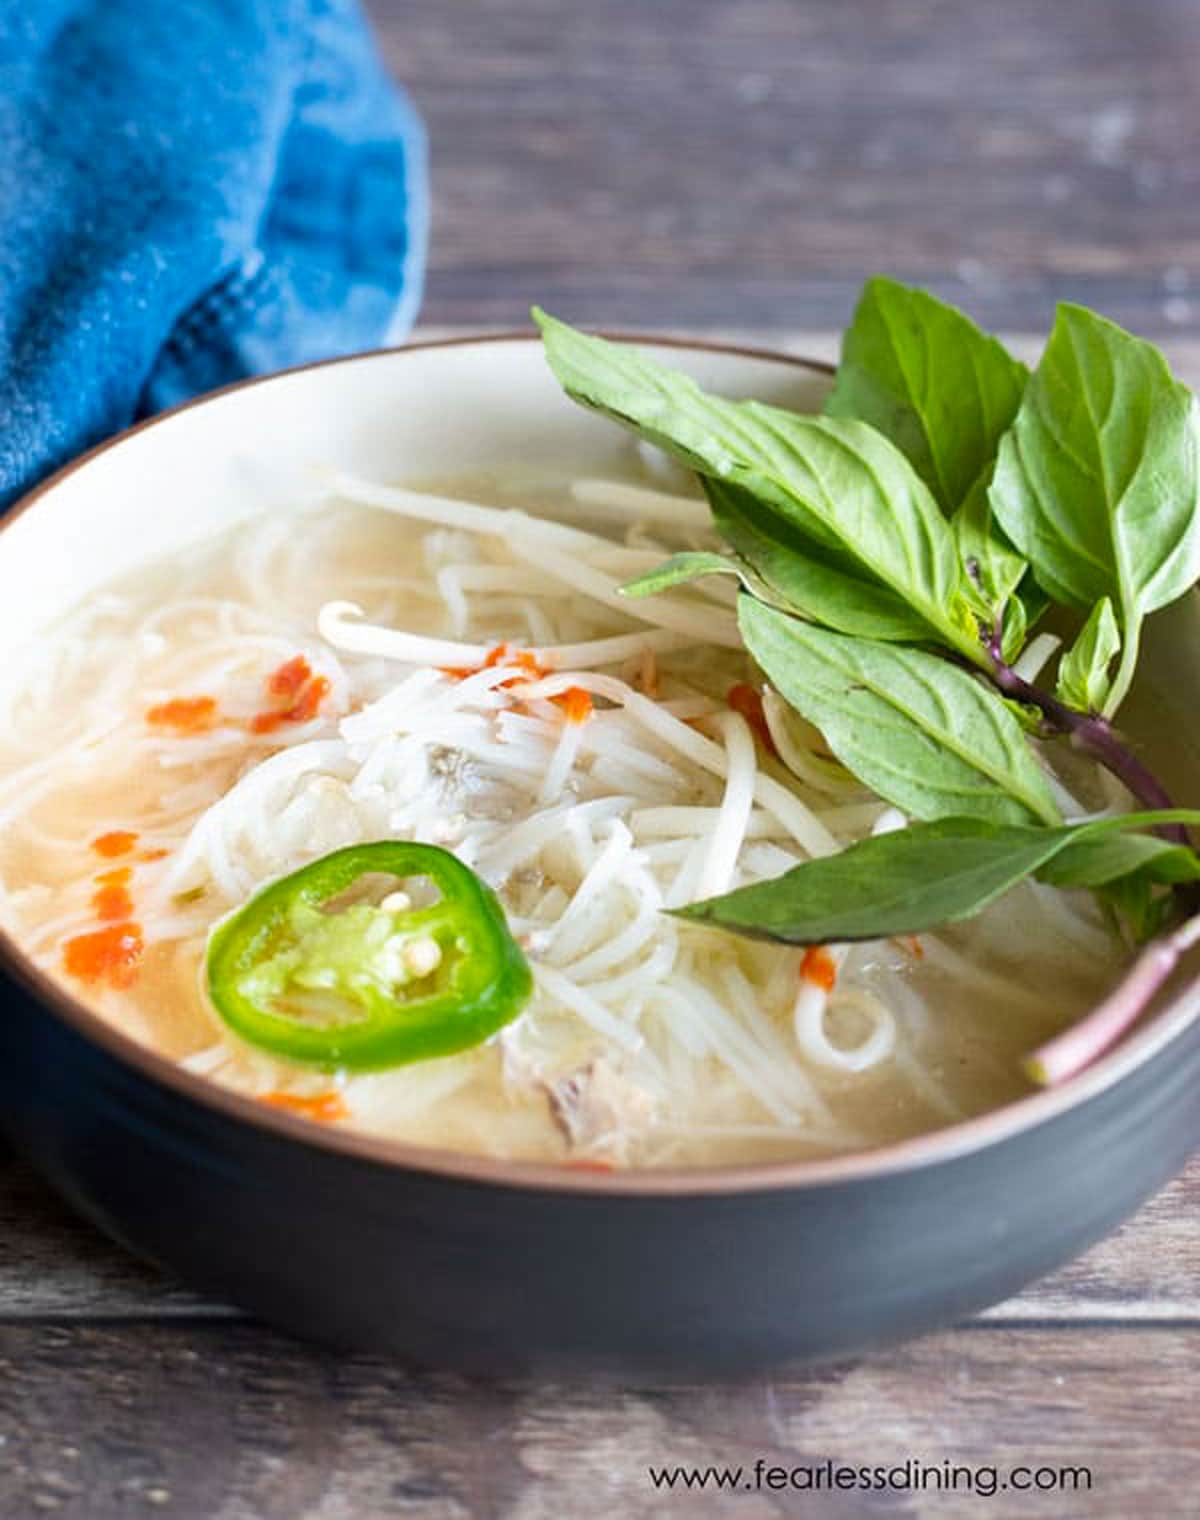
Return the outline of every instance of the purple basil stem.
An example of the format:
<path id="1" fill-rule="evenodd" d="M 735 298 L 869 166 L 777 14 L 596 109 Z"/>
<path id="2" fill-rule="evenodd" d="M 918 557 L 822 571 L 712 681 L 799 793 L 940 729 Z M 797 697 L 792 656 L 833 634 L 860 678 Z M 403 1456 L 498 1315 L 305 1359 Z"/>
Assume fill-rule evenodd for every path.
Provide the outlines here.
<path id="1" fill-rule="evenodd" d="M 1105 717 L 1077 712 L 1020 677 L 1004 660 L 1000 652 L 999 637 L 994 633 L 986 644 L 993 666 L 993 680 L 1000 690 L 1016 700 L 1039 709 L 1051 731 L 1067 735 L 1075 748 L 1096 761 L 1120 780 L 1140 803 L 1152 810 L 1173 808 L 1172 799 L 1157 778 L 1122 741 Z M 1162 837 L 1184 845 L 1190 843 L 1183 825 L 1168 825 L 1159 830 Z"/>

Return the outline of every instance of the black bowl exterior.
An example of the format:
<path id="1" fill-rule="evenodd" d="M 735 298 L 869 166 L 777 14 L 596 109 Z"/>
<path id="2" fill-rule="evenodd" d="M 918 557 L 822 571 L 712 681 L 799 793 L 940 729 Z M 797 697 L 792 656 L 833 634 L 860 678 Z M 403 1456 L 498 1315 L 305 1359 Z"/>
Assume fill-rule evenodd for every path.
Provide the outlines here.
<path id="1" fill-rule="evenodd" d="M 95 1043 L 17 979 L 9 979 L 0 1022 L 0 1117 L 13 1140 L 70 1201 L 113 1237 L 196 1285 L 307 1337 L 472 1372 L 585 1367 L 629 1373 L 745 1370 L 794 1359 L 847 1354 L 944 1324 L 1001 1299 L 1101 1236 L 1173 1173 L 1200 1138 L 1200 1024 L 1192 1023 L 1148 1060 L 1084 1102 L 981 1148 L 918 1166 L 825 1182 L 656 1196 L 505 1185 L 408 1168 L 292 1138 L 195 1100 Z"/>

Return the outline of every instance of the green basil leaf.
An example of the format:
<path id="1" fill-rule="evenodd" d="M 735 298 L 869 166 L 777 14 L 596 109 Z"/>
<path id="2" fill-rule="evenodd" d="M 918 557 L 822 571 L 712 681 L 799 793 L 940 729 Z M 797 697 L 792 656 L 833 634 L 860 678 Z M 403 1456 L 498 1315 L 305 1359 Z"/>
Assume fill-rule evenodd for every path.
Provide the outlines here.
<path id="1" fill-rule="evenodd" d="M 761 584 L 748 586 L 764 601 L 841 632 L 892 642 L 926 642 L 932 637 L 929 625 L 890 588 L 856 573 L 853 563 L 834 562 L 800 551 L 786 521 L 744 489 L 710 479 L 703 482 L 719 533 L 757 574 Z"/>
<path id="2" fill-rule="evenodd" d="M 998 442 L 1016 415 L 1029 371 L 963 313 L 926 292 L 883 277 L 868 280 L 843 341 L 841 360 L 826 410 L 830 416 L 855 417 L 872 424 L 902 450 L 947 513 L 957 509 L 996 454 Z"/>
<path id="3" fill-rule="evenodd" d="M 1038 877 L 1053 886 L 1091 889 L 1129 926 L 1136 942 L 1144 942 L 1165 927 L 1177 905 L 1170 888 L 1200 879 L 1200 859 L 1194 850 L 1149 834 L 1084 834 L 1072 840 L 1064 850 L 1038 870 Z"/>
<path id="4" fill-rule="evenodd" d="M 679 910 L 679 916 L 754 937 L 799 944 L 855 941 L 921 932 L 972 916 L 1021 881 L 1065 844 L 1062 829 L 1016 828 L 971 818 L 947 818 L 864 840 L 835 855 L 806 862 L 771 881 L 750 885 Z"/>
<path id="5" fill-rule="evenodd" d="M 747 648 L 784 699 L 820 730 L 837 759 L 875 792 L 913 817 L 973 816 L 999 823 L 1059 822 L 1046 778 L 1017 721 L 1002 699 L 965 670 L 925 651 L 837 634 L 790 617 L 743 595 L 739 600 L 739 627 Z"/>
<path id="6" fill-rule="evenodd" d="M 1058 698 L 1068 706 L 1082 712 L 1099 712 L 1107 699 L 1110 687 L 1109 668 L 1121 645 L 1121 636 L 1109 597 L 1103 597 L 1097 602 L 1075 642 L 1060 661 L 1056 688 Z"/>
<path id="7" fill-rule="evenodd" d="M 802 553 L 805 540 L 853 565 L 860 575 L 887 586 L 924 621 L 928 639 L 942 642 L 982 667 L 987 664 L 963 590 L 962 573 L 952 533 L 928 490 L 900 451 L 872 427 L 858 420 L 803 416 L 756 402 L 734 402 L 705 393 L 689 377 L 656 364 L 632 347 L 585 335 L 535 309 L 549 363 L 563 387 L 577 401 L 631 427 L 706 476 L 744 489 L 776 510 Z"/>
<path id="8" fill-rule="evenodd" d="M 1105 702 L 1105 714 L 1113 713 L 1126 693 L 1135 665 L 1142 617 L 1179 597 L 1200 575 L 1200 515 L 1196 511 L 1200 480 L 1194 400 L 1186 387 L 1174 380 L 1160 351 L 1088 310 L 1061 304 L 1050 340 L 1009 433 L 1002 439 L 990 493 L 991 505 L 1005 533 L 1030 563 L 1038 582 L 1054 600 L 1087 613 L 1106 596 L 1116 612 L 1124 645 L 1121 664 Z"/>
<path id="9" fill-rule="evenodd" d="M 727 556 L 707 551 L 687 551 L 673 555 L 659 565 L 621 586 L 621 593 L 635 598 L 661 593 L 700 577 L 715 574 L 734 574 L 747 583 L 740 566 Z"/>
<path id="10" fill-rule="evenodd" d="M 1148 884 L 1176 885 L 1200 879 L 1200 857 L 1190 848 L 1149 834 L 1129 833 L 1081 833 L 1059 854 L 1039 871 L 1040 878 L 1053 886 L 1094 889 L 1136 875 Z"/>
<path id="11" fill-rule="evenodd" d="M 1049 600 L 1027 572 L 1018 587 L 1005 603 L 1001 619 L 1001 655 L 1011 665 L 1025 646 L 1029 633 L 1050 607 Z"/>
<path id="12" fill-rule="evenodd" d="M 1004 825 L 976 818 L 950 817 L 863 840 L 836 855 L 805 862 L 771 881 L 751 885 L 679 910 L 679 916 L 751 937 L 800 944 L 877 939 L 893 935 L 919 933 L 971 917 L 1035 871 L 1047 879 L 1052 866 L 1085 843 L 1164 821 L 1196 821 L 1200 814 L 1182 809 L 1159 813 L 1143 813 L 1050 828 Z"/>
<path id="13" fill-rule="evenodd" d="M 1011 664 L 1015 660 L 1026 643 L 1029 629 L 1026 607 L 1020 596 L 1013 595 L 1005 606 L 1002 617 L 1001 653 L 1004 660 Z"/>
<path id="14" fill-rule="evenodd" d="M 1021 605 L 1021 615 L 1026 631 L 1032 630 L 1052 605 L 1050 599 L 1034 579 L 1031 572 L 1027 571 L 1006 610 L 1011 611 L 1018 601 Z"/>
<path id="15" fill-rule="evenodd" d="M 1144 875 L 1135 872 L 1094 889 L 1098 897 L 1117 917 L 1129 925 L 1135 944 L 1145 943 L 1167 927 L 1176 910 L 1176 900 L 1171 893 L 1157 890 L 1154 883 Z"/>

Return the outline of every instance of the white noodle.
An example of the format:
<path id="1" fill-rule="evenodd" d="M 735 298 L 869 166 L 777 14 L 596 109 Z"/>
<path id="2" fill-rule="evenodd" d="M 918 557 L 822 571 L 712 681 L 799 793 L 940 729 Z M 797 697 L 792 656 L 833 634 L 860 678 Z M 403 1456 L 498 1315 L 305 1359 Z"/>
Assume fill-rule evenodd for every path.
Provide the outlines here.
<path id="1" fill-rule="evenodd" d="M 879 1000 L 864 989 L 838 991 L 837 1002 L 838 1007 L 853 1007 L 868 1018 L 870 1027 L 867 1036 L 857 1045 L 850 1047 L 835 1045 L 829 1037 L 826 1026 L 833 1001 L 808 995 L 821 990 L 806 984 L 797 998 L 794 1011 L 794 1024 L 797 1040 L 805 1054 L 816 1063 L 837 1070 L 860 1073 L 878 1064 L 890 1056 L 895 1046 L 896 1028 L 894 1016 Z"/>
<path id="2" fill-rule="evenodd" d="M 554 926 L 548 946 L 549 953 L 561 961 L 568 960 L 589 941 L 589 933 L 597 916 L 603 922 L 603 909 L 598 915 L 595 910 L 606 889 L 618 878 L 631 853 L 632 837 L 624 823 L 615 818 L 610 821 L 606 842 L 590 865 L 584 878 L 565 911 Z"/>
<path id="3" fill-rule="evenodd" d="M 347 499 L 429 523 L 500 537 L 510 542 L 523 541 L 533 536 L 574 549 L 604 547 L 608 541 L 597 535 L 529 516 L 523 511 L 485 506 L 422 492 L 372 483 L 346 472 L 338 472 L 330 479 L 332 488 Z"/>
<path id="4" fill-rule="evenodd" d="M 620 582 L 557 547 L 527 542 L 522 545 L 524 557 L 567 585 L 605 606 L 624 612 L 644 622 L 685 634 L 701 642 L 736 649 L 742 648 L 736 620 L 732 614 L 697 605 L 694 599 L 680 596 L 665 596 L 626 598 L 620 592 Z"/>
<path id="5" fill-rule="evenodd" d="M 526 688 L 529 696 L 553 696 L 574 684 L 619 703 L 648 730 L 709 772 L 725 779 L 727 771 L 723 748 L 704 737 L 616 678 L 596 673 L 580 673 L 571 677 L 551 676 Z M 838 847 L 836 840 L 797 796 L 760 771 L 755 781 L 754 796 L 761 806 L 772 812 L 809 854 L 815 856 L 835 853 Z"/>
<path id="6" fill-rule="evenodd" d="M 350 602 L 329 602 L 321 610 L 317 624 L 322 635 L 333 647 L 349 652 L 378 655 L 412 664 L 463 669 L 482 664 L 490 656 L 493 646 L 430 638 L 398 630 L 381 628 L 362 621 L 362 609 Z M 666 651 L 686 646 L 688 637 L 675 631 L 647 631 L 556 646 L 535 646 L 528 651 L 537 665 L 556 670 L 619 663 L 646 650 Z"/>
<path id="7" fill-rule="evenodd" d="M 637 1051 L 643 1043 L 641 1036 L 618 1019 L 591 993 L 577 986 L 570 978 L 543 964 L 537 963 L 534 968 L 535 978 L 542 990 L 557 1001 L 578 1014 L 590 1028 L 629 1051 Z"/>
<path id="8" fill-rule="evenodd" d="M 957 991 L 949 1013 L 925 998 L 924 983 L 960 988 L 993 1042 L 973 1063 L 1003 1085 L 1002 1048 L 1020 1048 L 1020 1025 L 1056 1017 L 996 959 L 996 934 L 972 926 L 967 952 L 929 935 L 925 968 L 894 946 L 830 947 L 839 974 L 832 998 L 800 977 L 798 951 L 734 938 L 664 916 L 661 910 L 765 878 L 904 820 L 809 746 L 819 742 L 770 689 L 763 701 L 778 760 L 727 705 L 730 686 L 753 678 L 729 611 L 702 592 L 633 601 L 620 594 L 622 581 L 679 548 L 710 540 L 704 502 L 606 482 L 577 482 L 576 501 L 628 528 L 624 544 L 513 509 L 344 479 L 342 490 L 412 521 L 408 527 L 351 506 L 270 517 L 169 572 L 172 596 L 136 584 L 97 598 L 31 654 L 0 698 L 12 735 L 0 784 L 0 856 L 6 917 L 55 976 L 64 940 L 93 928 L 94 836 L 123 827 L 169 859 L 134 863 L 131 886 L 158 1003 L 187 1014 L 171 1041 L 192 1068 L 249 1094 L 342 1092 L 357 1125 L 407 1138 L 523 1156 L 563 1152 L 545 1092 L 567 1078 L 578 1083 L 584 1153 L 656 1164 L 721 1156 L 722 1135 L 761 1156 L 842 1150 L 973 1109 L 954 1062 L 940 1070 L 929 1055 L 965 1024 Z M 449 847 L 495 889 L 532 965 L 537 991 L 523 1015 L 492 1045 L 415 1067 L 334 1077 L 283 1063 L 230 1039 L 196 990 L 211 923 L 264 884 L 339 845 L 385 838 L 416 839 Z M 1111 949 L 1099 918 L 1042 887 L 1015 899 L 1007 920 L 1023 947 L 1046 926 L 1102 968 Z M 270 671 L 300 652 L 332 686 L 314 719 L 249 733 Z M 218 697 L 218 722 L 193 737 L 157 730 L 143 720 L 149 703 L 195 692 Z M 131 994 L 96 988 L 97 1005 L 139 1038 L 153 1038 L 156 1013 Z M 575 686 L 596 702 L 583 722 L 568 721 L 555 699 Z M 839 1036 L 841 1020 L 865 1032 L 850 1049 Z M 894 1106 L 858 1102 L 856 1082 Z"/>
<path id="9" fill-rule="evenodd" d="M 707 856 L 700 871 L 695 894 L 702 899 L 720 894 L 731 886 L 753 804 L 757 769 L 753 736 L 747 722 L 738 713 L 723 714 L 717 721 L 725 735 L 727 763 L 725 794 L 710 837 Z"/>
<path id="10" fill-rule="evenodd" d="M 1031 640 L 1013 665 L 1014 673 L 1022 679 L 1029 682 L 1035 681 L 1048 661 L 1061 645 L 1061 638 L 1049 633 L 1041 633 Z"/>
<path id="11" fill-rule="evenodd" d="M 640 839 L 666 838 L 673 839 L 679 834 L 706 831 L 712 828 L 719 813 L 720 808 L 672 806 L 639 809 L 630 815 L 629 824 L 635 836 Z M 784 831 L 778 820 L 760 811 L 748 813 L 744 834 L 745 838 L 779 837 Z"/>
<path id="12" fill-rule="evenodd" d="M 575 500 L 590 506 L 603 509 L 611 515 L 636 522 L 659 522 L 674 528 L 706 530 L 711 528 L 711 512 L 706 499 L 669 494 L 653 489 L 616 482 L 594 479 L 583 479 L 572 483 L 570 493 Z"/>
<path id="13" fill-rule="evenodd" d="M 792 735 L 788 708 L 779 695 L 769 688 L 763 692 L 764 714 L 770 734 L 781 759 L 786 767 L 808 786 L 819 793 L 830 796 L 843 796 L 848 792 L 862 792 L 861 784 L 851 775 L 830 762 L 820 760 L 801 748 Z"/>

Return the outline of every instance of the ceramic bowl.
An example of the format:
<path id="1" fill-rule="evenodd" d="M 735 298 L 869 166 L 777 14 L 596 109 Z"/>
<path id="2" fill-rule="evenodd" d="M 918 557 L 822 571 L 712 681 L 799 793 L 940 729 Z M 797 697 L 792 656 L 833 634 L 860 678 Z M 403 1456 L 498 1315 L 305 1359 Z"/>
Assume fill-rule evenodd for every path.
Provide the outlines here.
<path id="1" fill-rule="evenodd" d="M 202 1289 L 307 1336 L 442 1366 L 511 1371 L 534 1365 L 723 1371 L 856 1351 L 958 1319 L 1010 1294 L 1106 1233 L 1173 1173 L 1200 1138 L 1200 997 L 1185 987 L 1083 1077 L 963 1124 L 869 1153 L 816 1162 L 609 1175 L 436 1152 L 315 1125 L 210 1085 L 119 1033 L 35 968 L 11 938 L 0 938 L 0 1125 L 72 1204 L 118 1241 Z M 314 491 L 314 460 L 382 480 L 474 473 L 518 460 L 554 473 L 619 474 L 630 467 L 627 438 L 561 398 L 532 339 L 522 336 L 410 347 L 321 364 L 233 387 L 133 430 L 59 473 L 8 516 L 0 533 L 0 659 L 111 577 L 188 546 L 263 508 L 304 500 Z M 1139 698 L 1143 722 L 1171 736 L 1162 764 L 1182 796 L 1195 796 L 1200 767 L 1198 606 L 1189 598 L 1153 621 Z M 813 409 L 829 381 L 824 367 L 766 352 L 641 340 L 719 391 Z"/>

